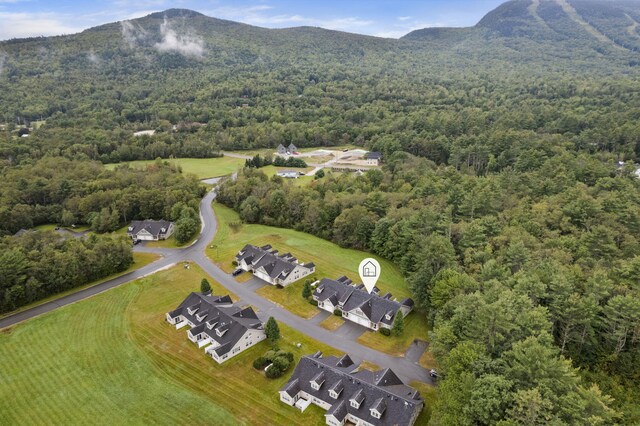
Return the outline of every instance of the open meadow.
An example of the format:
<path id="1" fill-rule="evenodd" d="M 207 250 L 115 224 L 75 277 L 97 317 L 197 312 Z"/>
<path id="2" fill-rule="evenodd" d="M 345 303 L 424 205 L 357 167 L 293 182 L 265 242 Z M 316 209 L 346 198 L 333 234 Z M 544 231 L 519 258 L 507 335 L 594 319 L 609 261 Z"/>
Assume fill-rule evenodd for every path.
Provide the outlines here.
<path id="1" fill-rule="evenodd" d="M 245 160 L 243 159 L 229 157 L 199 159 L 201 158 L 190 158 L 170 159 L 164 160 L 181 167 L 183 173 L 188 174 L 192 174 L 202 179 L 224 176 L 235 172 L 244 165 Z M 142 161 L 135 161 L 107 164 L 104 166 L 111 170 L 115 169 L 119 165 L 127 164 L 135 168 L 144 168 L 156 161 L 154 160 L 146 160 Z"/>

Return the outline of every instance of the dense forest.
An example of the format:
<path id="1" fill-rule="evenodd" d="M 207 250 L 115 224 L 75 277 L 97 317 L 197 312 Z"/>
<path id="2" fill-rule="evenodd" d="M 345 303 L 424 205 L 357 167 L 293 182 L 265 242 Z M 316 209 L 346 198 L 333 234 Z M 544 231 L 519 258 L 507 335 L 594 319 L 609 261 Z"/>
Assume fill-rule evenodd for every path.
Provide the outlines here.
<path id="1" fill-rule="evenodd" d="M 21 236 L 0 238 L 0 313 L 6 312 L 48 296 L 62 292 L 125 270 L 133 263 L 131 244 L 125 236 L 104 236 L 92 235 L 87 238 L 63 237 L 51 231 L 26 232 Z"/>
<path id="2" fill-rule="evenodd" d="M 48 157 L 33 163 L 5 169 L 0 184 L 0 233 L 10 234 L 39 225 L 53 223 L 65 226 L 86 224 L 99 233 L 115 231 L 132 220 L 161 219 L 177 221 L 183 217 L 193 218 L 197 223 L 189 225 L 191 238 L 199 228 L 199 200 L 204 195 L 205 187 L 194 177 L 183 176 L 179 170 L 173 170 L 170 165 L 159 161 L 143 170 L 121 166 L 112 171 L 105 169 L 100 163 L 54 157 Z"/>
<path id="3" fill-rule="evenodd" d="M 640 181 L 635 174 L 640 157 L 640 3 L 626 0 L 516 0 L 506 2 L 471 28 L 426 28 L 396 41 L 307 27 L 272 30 L 210 18 L 193 11 L 173 10 L 86 30 L 78 35 L 0 42 L 0 232 L 8 235 L 43 223 L 88 224 L 97 232 L 111 232 L 134 218 L 166 218 L 196 232 L 202 185 L 159 160 L 147 170 L 133 170 L 123 166 L 108 172 L 101 164 L 140 159 L 220 156 L 221 150 L 267 148 L 294 143 L 297 147 L 356 145 L 384 153 L 384 168 L 360 175 L 328 173 L 303 187 L 261 173 L 264 158 L 254 157 L 238 177 L 220 188 L 219 201 L 238 210 L 243 221 L 299 229 L 348 247 L 369 250 L 398 264 L 407 278 L 416 301 L 433 326 L 429 344 L 443 374 L 431 422 L 438 425 L 633 424 L 640 422 Z M 93 259 L 101 251 L 119 250 L 118 240 L 107 237 L 62 240 L 42 232 L 0 239 L 4 310 L 85 281 L 71 269 L 57 272 L 60 263 L 41 264 L 31 246 L 61 260 L 80 252 L 92 277 L 126 267 L 127 250 L 110 259 Z M 151 135 L 134 135 L 143 129 L 156 131 Z"/>

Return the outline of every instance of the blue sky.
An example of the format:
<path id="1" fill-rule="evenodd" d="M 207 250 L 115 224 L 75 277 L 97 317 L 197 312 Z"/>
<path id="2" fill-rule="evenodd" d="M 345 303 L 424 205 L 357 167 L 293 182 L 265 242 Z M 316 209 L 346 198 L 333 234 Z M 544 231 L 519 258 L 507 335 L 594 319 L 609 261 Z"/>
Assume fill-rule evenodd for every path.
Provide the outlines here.
<path id="1" fill-rule="evenodd" d="M 439 26 L 472 26 L 487 13 L 505 0 L 341 0 L 296 1 L 292 0 L 213 0 L 203 1 L 181 0 L 176 1 L 154 0 L 129 1 L 125 0 L 98 0 L 90 1 L 64 0 L 0 0 L 0 40 L 18 37 L 67 34 L 105 23 L 144 16 L 149 13 L 174 7 L 194 9 L 207 15 L 265 27 L 286 27 L 308 25 L 377 36 L 397 38 L 415 29 Z"/>

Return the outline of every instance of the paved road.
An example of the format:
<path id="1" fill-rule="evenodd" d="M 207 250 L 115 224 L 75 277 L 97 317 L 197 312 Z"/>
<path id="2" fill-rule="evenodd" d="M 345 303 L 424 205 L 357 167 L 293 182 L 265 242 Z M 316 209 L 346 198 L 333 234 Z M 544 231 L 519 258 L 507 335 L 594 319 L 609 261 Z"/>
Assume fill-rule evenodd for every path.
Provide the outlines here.
<path id="1" fill-rule="evenodd" d="M 353 338 L 337 338 L 336 334 L 321 327 L 312 321 L 301 318 L 255 293 L 255 286 L 247 286 L 239 283 L 213 263 L 205 254 L 205 249 L 216 233 L 218 225 L 211 204 L 217 194 L 213 191 L 205 196 L 201 202 L 202 231 L 198 239 L 189 247 L 178 249 L 154 249 L 142 246 L 135 246 L 136 251 L 157 253 L 164 256 L 159 260 L 133 272 L 61 298 L 7 317 L 0 320 L 0 329 L 51 311 L 58 308 L 87 298 L 107 290 L 150 274 L 179 262 L 186 261 L 193 261 L 228 290 L 236 294 L 242 301 L 255 307 L 260 317 L 265 318 L 272 316 L 277 320 L 320 342 L 349 354 L 357 361 L 367 360 L 383 368 L 391 368 L 404 380 L 417 380 L 427 383 L 433 383 L 427 371 L 415 362 L 403 357 L 395 357 L 358 344 Z"/>

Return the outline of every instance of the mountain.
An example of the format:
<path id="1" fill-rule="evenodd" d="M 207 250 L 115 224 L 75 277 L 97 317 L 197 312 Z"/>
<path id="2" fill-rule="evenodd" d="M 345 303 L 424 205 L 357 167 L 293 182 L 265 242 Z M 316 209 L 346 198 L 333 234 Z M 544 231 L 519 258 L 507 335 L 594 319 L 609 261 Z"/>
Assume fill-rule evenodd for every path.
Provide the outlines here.
<path id="1" fill-rule="evenodd" d="M 635 1 L 573 0 L 513 0 L 505 3 L 489 13 L 473 28 L 455 29 L 435 29 L 431 28 L 413 31 L 402 39 L 425 42 L 452 42 L 461 43 L 479 39 L 493 45 L 502 45 L 520 51 L 541 49 L 560 58 L 566 58 L 568 52 L 590 56 L 597 55 L 606 55 L 614 57 L 635 57 L 640 48 L 640 34 L 638 30 L 640 19 L 640 2 Z"/>

